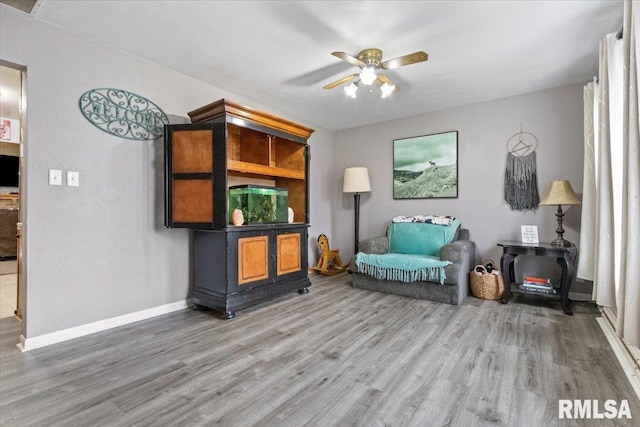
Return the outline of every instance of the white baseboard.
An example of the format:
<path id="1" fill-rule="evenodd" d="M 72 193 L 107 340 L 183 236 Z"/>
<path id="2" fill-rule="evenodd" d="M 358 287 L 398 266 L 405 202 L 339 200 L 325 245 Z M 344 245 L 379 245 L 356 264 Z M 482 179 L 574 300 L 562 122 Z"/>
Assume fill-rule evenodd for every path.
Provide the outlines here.
<path id="1" fill-rule="evenodd" d="M 636 366 L 634 361 L 619 337 L 615 333 L 614 329 L 608 320 L 603 316 L 596 319 L 604 333 L 631 385 L 640 400 L 640 371 Z"/>
<path id="2" fill-rule="evenodd" d="M 34 337 L 26 338 L 22 335 L 20 337 L 20 343 L 16 346 L 23 352 L 47 346 L 53 344 L 84 336 L 109 329 L 147 319 L 187 308 L 190 306 L 190 300 L 185 300 L 119 316 L 87 324 L 42 335 Z"/>

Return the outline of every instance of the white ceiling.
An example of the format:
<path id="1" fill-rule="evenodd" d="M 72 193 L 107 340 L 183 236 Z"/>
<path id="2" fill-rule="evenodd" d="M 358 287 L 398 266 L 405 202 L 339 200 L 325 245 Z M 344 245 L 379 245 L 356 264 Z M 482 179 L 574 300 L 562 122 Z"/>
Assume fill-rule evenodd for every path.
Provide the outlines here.
<path id="1" fill-rule="evenodd" d="M 141 0 L 132 1 L 102 0 L 86 1 L 40 0 L 32 14 L 37 18 L 194 77 L 280 111 L 292 120 L 332 130 L 339 130 L 476 103 L 568 84 L 590 81 L 597 73 L 598 43 L 605 34 L 619 31 L 622 24 L 623 0 L 487 1 L 175 1 Z M 429 61 L 390 70 L 384 73 L 402 89 L 390 98 L 371 97 L 361 88 L 357 99 L 347 98 L 341 87 L 324 91 L 323 86 L 359 69 L 331 55 L 331 51 L 343 51 L 354 56 L 364 48 L 381 48 L 385 60 L 422 50 L 429 54 Z"/>

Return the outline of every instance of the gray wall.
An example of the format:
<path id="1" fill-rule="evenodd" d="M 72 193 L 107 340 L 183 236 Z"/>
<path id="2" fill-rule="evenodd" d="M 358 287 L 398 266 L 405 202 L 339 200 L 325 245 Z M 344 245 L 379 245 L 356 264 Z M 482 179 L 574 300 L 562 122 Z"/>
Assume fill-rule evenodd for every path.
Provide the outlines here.
<path id="1" fill-rule="evenodd" d="M 179 301 L 188 298 L 188 231 L 163 228 L 162 141 L 142 142 L 118 139 L 97 129 L 82 116 L 77 106 L 79 95 L 92 88 L 113 87 L 135 92 L 155 102 L 176 122 L 187 121 L 186 112 L 223 97 L 278 115 L 277 106 L 263 106 L 237 95 L 41 23 L 31 17 L 0 5 L 0 60 L 26 66 L 28 103 L 23 186 L 26 255 L 25 259 L 27 290 L 24 335 L 28 338 Z M 578 193 L 582 184 L 582 85 L 574 85 L 457 109 L 333 133 L 317 128 L 310 140 L 312 157 L 310 178 L 311 194 L 310 264 L 317 262 L 316 237 L 323 232 L 329 236 L 332 248 L 339 248 L 343 259 L 348 259 L 353 249 L 353 197 L 342 193 L 342 173 L 347 166 L 367 166 L 370 170 L 373 192 L 363 195 L 361 213 L 361 238 L 383 234 L 387 222 L 397 214 L 451 214 L 460 218 L 478 244 L 478 259 L 499 259 L 498 240 L 519 238 L 520 224 L 537 224 L 542 241 L 555 238 L 555 208 L 543 206 L 535 212 L 513 212 L 501 199 L 507 139 L 519 130 L 520 124 L 539 138 L 538 171 L 541 194 L 551 179 L 569 179 Z M 459 195 L 458 199 L 394 200 L 392 196 L 392 139 L 449 131 L 459 130 Z M 51 168 L 80 171 L 80 188 L 47 186 L 47 170 Z M 579 207 L 568 208 L 565 237 L 577 243 Z M 314 128 L 313 123 L 305 123 L 295 117 L 286 118 Z"/>
<path id="2" fill-rule="evenodd" d="M 26 249 L 26 307 L 23 334 L 28 338 L 184 300 L 189 296 L 189 233 L 185 230 L 170 230 L 163 227 L 162 141 L 143 142 L 120 139 L 101 131 L 87 121 L 78 109 L 78 99 L 86 90 L 102 87 L 114 87 L 139 94 L 158 104 L 174 122 L 186 122 L 188 111 L 224 97 L 273 114 L 281 115 L 278 111 L 183 75 L 44 24 L 0 4 L 0 38 L 2 42 L 0 60 L 27 67 L 27 106 L 24 185 L 20 188 L 23 195 Z M 313 157 L 311 176 L 313 227 L 309 234 L 328 233 L 331 227 L 330 206 L 323 201 L 332 196 L 329 185 L 332 133 L 318 129 L 309 140 Z M 47 172 L 49 168 L 80 171 L 80 188 L 47 186 Z M 315 245 L 310 243 L 310 262 L 315 262 Z M 314 129 L 313 123 L 301 123 Z"/>
<path id="3" fill-rule="evenodd" d="M 499 263 L 501 251 L 496 245 L 501 240 L 520 240 L 520 225 L 538 225 L 540 241 L 550 241 L 556 237 L 556 207 L 542 206 L 535 211 L 513 211 L 503 200 L 503 182 L 507 151 L 506 147 L 508 139 L 520 130 L 520 122 L 524 131 L 531 132 L 538 137 L 537 164 L 539 190 L 541 199 L 551 180 L 568 179 L 577 193 L 582 191 L 583 150 L 582 84 L 563 87 L 425 115 L 336 132 L 334 138 L 333 213 L 333 245 L 346 255 L 353 253 L 354 225 L 353 195 L 342 193 L 342 179 L 344 168 L 352 166 L 365 166 L 369 168 L 372 192 L 362 195 L 360 214 L 360 240 L 383 234 L 388 222 L 396 215 L 430 214 L 453 215 L 459 218 L 465 227 L 470 229 L 472 240 L 476 241 L 479 260 L 490 258 Z M 393 158 L 393 139 L 444 132 L 458 130 L 458 199 L 428 199 L 394 200 L 392 190 Z M 580 205 L 567 208 L 565 220 L 566 239 L 578 244 Z"/>

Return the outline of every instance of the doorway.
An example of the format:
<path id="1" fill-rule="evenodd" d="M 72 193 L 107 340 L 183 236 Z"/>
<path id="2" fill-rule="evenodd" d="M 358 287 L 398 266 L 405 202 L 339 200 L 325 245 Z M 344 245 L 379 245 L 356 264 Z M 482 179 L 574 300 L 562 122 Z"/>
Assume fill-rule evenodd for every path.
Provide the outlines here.
<path id="1" fill-rule="evenodd" d="M 21 278 L 22 257 L 20 233 L 22 228 L 22 224 L 24 200 L 20 199 L 20 190 L 23 179 L 21 175 L 23 159 L 25 89 L 24 68 L 11 64 L 0 62 L 0 318 L 16 316 L 21 320 L 24 303 L 24 276 Z"/>

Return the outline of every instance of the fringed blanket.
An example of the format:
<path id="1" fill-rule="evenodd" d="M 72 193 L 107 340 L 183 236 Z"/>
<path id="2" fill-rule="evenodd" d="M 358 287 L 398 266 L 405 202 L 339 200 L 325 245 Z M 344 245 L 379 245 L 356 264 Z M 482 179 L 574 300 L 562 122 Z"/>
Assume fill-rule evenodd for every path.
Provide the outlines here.
<path id="1" fill-rule="evenodd" d="M 359 272 L 366 274 L 380 280 L 389 280 L 406 282 L 427 281 L 438 282 L 444 285 L 445 275 L 444 267 L 452 263 L 448 261 L 442 261 L 435 257 L 424 255 L 413 255 L 389 253 L 385 254 L 372 254 L 358 253 L 356 257 L 356 263 Z"/>

